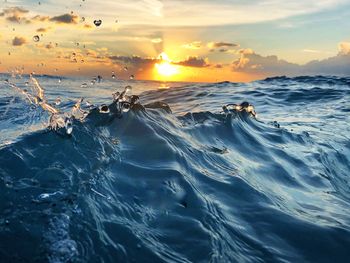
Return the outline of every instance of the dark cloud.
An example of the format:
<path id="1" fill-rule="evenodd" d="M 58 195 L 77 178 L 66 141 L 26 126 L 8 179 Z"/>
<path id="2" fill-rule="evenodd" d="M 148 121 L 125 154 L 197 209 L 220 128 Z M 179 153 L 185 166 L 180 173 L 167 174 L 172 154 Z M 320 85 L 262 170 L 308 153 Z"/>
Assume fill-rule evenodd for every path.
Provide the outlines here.
<path id="1" fill-rule="evenodd" d="M 227 49 L 230 48 L 239 47 L 239 45 L 235 43 L 225 42 L 212 42 L 208 44 L 209 48 L 213 49 L 217 49 L 218 47 L 218 49 L 223 48 Z"/>
<path id="2" fill-rule="evenodd" d="M 57 16 L 50 18 L 50 21 L 55 22 L 61 24 L 78 24 L 79 18 L 78 16 L 73 14 L 68 14 L 68 13 L 66 14 L 62 14 L 64 15 Z"/>
<path id="3" fill-rule="evenodd" d="M 3 9 L 3 12 L 0 13 L 0 16 L 2 16 L 6 17 L 6 20 L 10 22 L 17 23 L 24 22 L 28 23 L 28 20 L 22 16 L 26 15 L 25 14 L 29 12 L 29 11 L 23 8 L 19 7 L 13 7 L 9 8 Z"/>
<path id="4" fill-rule="evenodd" d="M 39 33 L 44 33 L 50 30 L 50 28 L 39 28 L 35 31 Z"/>
<path id="5" fill-rule="evenodd" d="M 31 21 L 44 22 L 49 21 L 50 19 L 50 17 L 49 16 L 45 16 L 37 15 L 33 17 L 32 16 Z"/>
<path id="6" fill-rule="evenodd" d="M 148 66 L 153 65 L 156 63 L 160 62 L 160 60 L 159 59 L 149 58 L 144 58 L 137 56 L 111 56 L 108 58 L 115 62 L 122 64 L 125 64 L 133 66 L 137 68 L 138 67 Z"/>
<path id="7" fill-rule="evenodd" d="M 209 64 L 206 59 L 200 58 L 193 56 L 191 56 L 186 59 L 186 60 L 178 62 L 174 62 L 173 64 L 184 66 L 191 67 L 208 67 L 209 65 Z"/>
<path id="8" fill-rule="evenodd" d="M 21 37 L 15 37 L 12 41 L 12 45 L 15 46 L 21 46 L 25 44 L 27 42 L 25 38 Z"/>

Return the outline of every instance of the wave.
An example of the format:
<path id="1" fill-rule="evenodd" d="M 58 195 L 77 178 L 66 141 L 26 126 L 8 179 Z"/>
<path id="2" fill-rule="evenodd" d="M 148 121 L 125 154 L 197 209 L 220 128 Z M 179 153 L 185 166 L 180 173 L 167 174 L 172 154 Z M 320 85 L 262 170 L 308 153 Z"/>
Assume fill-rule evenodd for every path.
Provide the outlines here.
<path id="1" fill-rule="evenodd" d="M 340 262 L 349 257 L 350 232 L 349 228 L 350 218 L 348 213 L 350 196 L 348 175 L 350 144 L 341 140 L 326 141 L 309 127 L 309 132 L 290 127 L 283 123 L 258 117 L 269 111 L 258 102 L 267 91 L 262 88 L 253 90 L 235 83 L 219 83 L 214 85 L 190 86 L 147 92 L 140 95 L 141 104 L 121 114 L 114 110 L 115 102 L 90 109 L 84 118 L 73 120 L 73 131 L 69 135 L 48 129 L 40 129 L 22 135 L 17 141 L 0 147 L 0 258 L 5 262 L 17 261 L 34 262 L 95 262 L 97 254 L 100 262 L 282 262 L 297 261 Z M 292 105 L 300 96 L 312 106 L 319 102 L 338 101 L 348 94 L 344 88 L 342 98 L 335 89 L 333 98 L 327 98 L 321 94 L 318 100 L 312 98 L 317 92 L 310 89 L 299 95 L 291 88 L 286 95 L 279 94 L 271 84 L 270 100 L 266 104 L 270 111 L 275 110 L 275 120 L 283 109 L 273 106 L 283 99 Z M 241 104 L 228 107 L 229 111 L 222 111 L 221 106 L 237 101 L 243 101 L 243 98 L 253 98 L 257 105 L 257 118 L 248 110 L 237 110 Z"/>

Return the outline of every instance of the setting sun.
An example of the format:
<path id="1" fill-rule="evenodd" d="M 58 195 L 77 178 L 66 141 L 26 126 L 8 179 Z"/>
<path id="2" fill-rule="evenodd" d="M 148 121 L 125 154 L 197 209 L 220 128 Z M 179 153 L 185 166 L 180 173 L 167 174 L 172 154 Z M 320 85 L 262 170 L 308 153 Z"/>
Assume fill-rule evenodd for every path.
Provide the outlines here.
<path id="1" fill-rule="evenodd" d="M 174 75 L 178 74 L 178 67 L 172 64 L 169 58 L 166 53 L 164 53 L 164 52 L 160 54 L 158 58 L 161 62 L 160 63 L 156 63 L 155 66 L 157 73 L 160 77 L 170 77 Z"/>

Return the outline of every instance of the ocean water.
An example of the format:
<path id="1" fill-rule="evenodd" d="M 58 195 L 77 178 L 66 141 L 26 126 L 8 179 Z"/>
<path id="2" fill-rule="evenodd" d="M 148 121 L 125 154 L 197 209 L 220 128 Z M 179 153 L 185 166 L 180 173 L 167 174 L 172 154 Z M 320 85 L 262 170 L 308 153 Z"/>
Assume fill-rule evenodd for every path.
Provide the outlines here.
<path id="1" fill-rule="evenodd" d="M 143 105 L 161 101 L 168 104 L 172 112 L 163 107 L 143 110 L 132 109 L 122 114 L 94 112 L 82 120 L 74 120 L 71 135 L 48 129 L 49 113 L 37 105 L 31 104 L 19 90 L 30 89 L 29 76 L 13 78 L 7 75 L 0 76 L 0 262 L 350 262 L 350 78 L 316 76 L 291 78 L 279 77 L 244 84 L 227 82 L 211 84 L 104 80 L 93 85 L 85 78 L 60 78 L 46 76 L 36 77 L 44 89 L 47 103 L 54 106 L 59 96 L 61 103 L 55 107 L 63 112 L 70 112 L 78 99 L 82 97 L 92 105 L 111 104 L 113 93 L 130 84 Z M 256 117 L 244 111 L 222 112 L 222 106 L 232 103 L 240 104 L 245 101 L 255 106 Z M 6 79 L 17 87 L 10 86 Z"/>

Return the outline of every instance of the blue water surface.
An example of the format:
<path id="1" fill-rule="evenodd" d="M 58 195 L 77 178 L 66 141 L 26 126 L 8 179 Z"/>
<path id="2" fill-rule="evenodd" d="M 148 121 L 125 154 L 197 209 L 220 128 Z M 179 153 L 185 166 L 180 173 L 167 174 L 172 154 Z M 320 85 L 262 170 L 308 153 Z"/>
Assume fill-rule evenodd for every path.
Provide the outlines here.
<path id="1" fill-rule="evenodd" d="M 314 76 L 292 78 L 280 77 L 245 84 L 228 82 L 209 84 L 103 80 L 93 85 L 85 78 L 61 78 L 45 76 L 38 77 L 49 103 L 54 104 L 57 98 L 61 98 L 60 110 L 68 112 L 80 97 L 95 105 L 112 103 L 112 94 L 130 84 L 143 105 L 163 100 L 170 106 L 172 113 L 161 109 L 132 110 L 120 116 L 95 116 L 82 121 L 74 120 L 72 136 L 64 136 L 47 128 L 50 115 L 39 107 L 31 104 L 5 81 L 7 79 L 21 89 L 28 89 L 28 77 L 16 78 L 6 75 L 0 76 L 0 262 L 350 262 L 350 78 Z M 247 101 L 255 106 L 256 118 L 243 112 L 229 115 L 222 113 L 222 105 Z"/>

